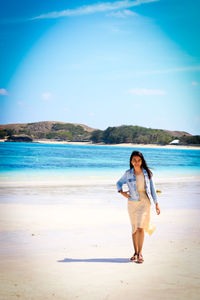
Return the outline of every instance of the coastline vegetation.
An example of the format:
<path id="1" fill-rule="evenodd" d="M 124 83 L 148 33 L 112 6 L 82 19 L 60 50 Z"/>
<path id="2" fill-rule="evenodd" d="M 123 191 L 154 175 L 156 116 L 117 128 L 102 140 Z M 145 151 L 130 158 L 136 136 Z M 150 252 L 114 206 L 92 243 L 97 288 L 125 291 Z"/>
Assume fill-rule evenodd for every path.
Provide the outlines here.
<path id="1" fill-rule="evenodd" d="M 104 130 L 94 129 L 82 124 L 65 123 L 63 122 L 46 121 L 44 122 L 39 122 L 23 124 L 16 124 L 0 125 L 0 138 L 9 141 L 23 141 L 27 140 L 32 141 L 40 139 L 47 140 L 75 142 L 86 142 L 110 144 L 132 143 L 141 144 L 156 144 L 165 145 L 169 144 L 174 140 L 179 139 L 179 144 L 186 145 L 200 145 L 200 136 L 196 135 L 194 136 L 186 132 L 178 131 L 173 131 L 148 128 L 139 126 L 125 125 L 110 127 Z"/>

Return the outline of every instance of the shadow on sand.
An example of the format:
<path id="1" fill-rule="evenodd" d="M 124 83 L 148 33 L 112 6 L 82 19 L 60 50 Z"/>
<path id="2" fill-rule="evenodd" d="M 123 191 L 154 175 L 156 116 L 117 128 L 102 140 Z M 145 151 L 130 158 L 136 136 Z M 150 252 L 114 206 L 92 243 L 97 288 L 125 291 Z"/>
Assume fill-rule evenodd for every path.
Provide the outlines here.
<path id="1" fill-rule="evenodd" d="M 98 262 L 103 263 L 101 262 L 106 263 L 128 263 L 133 262 L 129 260 L 131 259 L 125 258 L 102 258 L 86 259 L 78 259 L 66 258 L 62 260 L 58 260 L 57 262 L 69 262 L 67 263 L 74 262 Z"/>

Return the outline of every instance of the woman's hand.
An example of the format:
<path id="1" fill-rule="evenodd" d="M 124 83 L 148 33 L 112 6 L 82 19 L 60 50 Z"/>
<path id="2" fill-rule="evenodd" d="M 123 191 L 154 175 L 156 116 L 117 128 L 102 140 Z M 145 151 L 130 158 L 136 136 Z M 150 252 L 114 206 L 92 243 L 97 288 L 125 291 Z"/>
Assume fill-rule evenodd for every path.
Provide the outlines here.
<path id="1" fill-rule="evenodd" d="M 158 216 L 160 213 L 160 209 L 158 203 L 156 203 L 156 210 Z"/>
<path id="2" fill-rule="evenodd" d="M 129 193 L 129 191 L 121 191 L 120 193 L 125 197 L 129 199 L 131 197 Z"/>

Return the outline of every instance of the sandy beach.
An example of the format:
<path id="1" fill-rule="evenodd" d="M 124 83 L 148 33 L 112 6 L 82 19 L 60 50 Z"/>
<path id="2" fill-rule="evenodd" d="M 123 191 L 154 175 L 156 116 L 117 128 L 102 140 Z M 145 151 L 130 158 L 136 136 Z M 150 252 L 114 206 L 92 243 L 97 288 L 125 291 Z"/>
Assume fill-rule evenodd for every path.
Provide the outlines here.
<path id="1" fill-rule="evenodd" d="M 119 147 L 123 147 L 142 148 L 154 148 L 177 149 L 196 149 L 200 150 L 200 146 L 196 146 L 174 145 L 164 145 L 146 144 L 135 144 L 131 143 L 115 144 L 103 144 L 105 143 L 94 144 L 90 142 L 68 142 L 60 141 L 62 142 L 53 141 L 49 141 L 37 140 L 37 143 L 57 144 L 76 145 L 87 145 L 96 146 L 94 145 L 103 146 L 108 146 Z"/>
<path id="2" fill-rule="evenodd" d="M 128 217 L 126 199 L 121 197 L 117 192 L 113 182 L 103 186 L 94 184 L 71 186 L 71 184 L 63 186 L 57 185 L 29 185 L 25 187 L 9 184 L 1 189 L 0 216 L 0 268 L 1 278 L 0 299 L 61 299 L 65 300 L 84 299 L 98 300 L 105 299 L 117 300 L 126 299 L 134 299 L 139 300 L 145 297 L 149 299 L 198 299 L 200 290 L 199 284 L 200 276 L 199 270 L 200 232 L 199 215 L 200 209 L 199 200 L 199 190 L 200 182 L 198 177 L 196 182 L 157 182 L 156 187 L 163 192 L 158 195 L 161 213 L 158 217 L 153 206 L 152 208 L 151 221 L 157 228 L 151 236 L 145 233 L 143 253 L 145 262 L 141 265 L 130 261 L 133 251 L 131 237 L 131 230 Z"/>
<path id="3" fill-rule="evenodd" d="M 78 145 L 97 146 L 104 146 L 123 147 L 142 148 L 146 148 L 165 149 L 193 149 L 200 150 L 200 146 L 199 145 L 195 146 L 185 145 L 165 145 L 147 144 L 135 144 L 131 143 L 113 144 L 108 144 L 100 143 L 94 144 L 91 142 L 72 142 L 62 141 L 44 140 L 35 140 L 32 142 L 44 144 L 67 145 Z M 0 142 L 5 142 L 5 139 L 0 139 Z"/>

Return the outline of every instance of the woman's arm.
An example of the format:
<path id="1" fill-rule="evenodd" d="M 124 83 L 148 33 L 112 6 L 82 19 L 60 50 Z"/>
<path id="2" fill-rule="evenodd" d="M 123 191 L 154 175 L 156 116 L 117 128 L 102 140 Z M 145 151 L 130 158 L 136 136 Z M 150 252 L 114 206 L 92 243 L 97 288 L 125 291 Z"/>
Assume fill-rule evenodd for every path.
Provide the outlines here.
<path id="1" fill-rule="evenodd" d="M 150 184 L 151 194 L 153 198 L 156 208 L 156 211 L 158 215 L 160 214 L 160 210 L 159 205 L 157 199 L 157 195 L 156 193 L 154 184 L 152 178 L 150 180 Z"/>
<path id="2" fill-rule="evenodd" d="M 152 177 L 150 179 L 150 186 L 151 194 L 153 198 L 155 205 L 157 202 L 157 197 L 154 184 Z"/>
<path id="3" fill-rule="evenodd" d="M 118 180 L 116 184 L 117 186 L 118 192 L 120 192 L 124 197 L 129 198 L 130 198 L 129 191 L 126 191 L 126 192 L 122 190 L 122 188 L 123 184 L 127 183 L 127 180 L 126 171 L 125 174 Z"/>
<path id="4" fill-rule="evenodd" d="M 127 181 L 126 171 L 125 174 L 118 180 L 116 184 L 117 186 L 118 192 L 122 191 L 122 187 L 124 183 L 125 184 Z"/>

